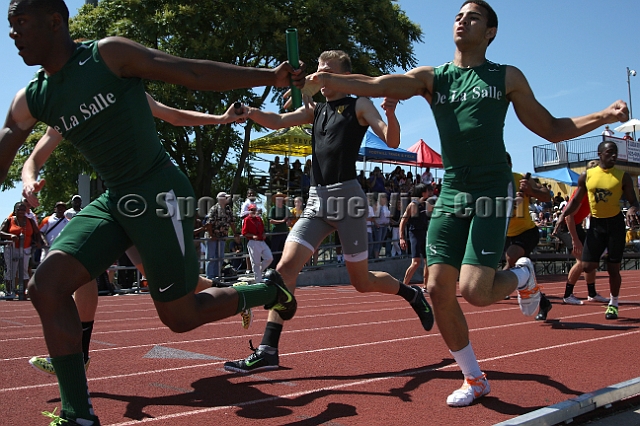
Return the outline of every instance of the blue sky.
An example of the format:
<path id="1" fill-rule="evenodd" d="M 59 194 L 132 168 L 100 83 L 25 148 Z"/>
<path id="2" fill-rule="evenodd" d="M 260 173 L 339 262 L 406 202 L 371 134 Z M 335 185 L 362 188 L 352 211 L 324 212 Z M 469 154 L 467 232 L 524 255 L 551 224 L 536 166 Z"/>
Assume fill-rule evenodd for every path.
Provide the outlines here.
<path id="1" fill-rule="evenodd" d="M 640 33 L 637 29 L 640 4 L 637 0 L 538 0 L 534 2 L 511 0 L 492 0 L 491 4 L 498 14 L 499 22 L 498 35 L 488 50 L 487 56 L 491 61 L 517 66 L 527 78 L 538 100 L 555 116 L 577 116 L 601 110 L 618 99 L 629 102 L 626 67 L 640 71 Z M 398 0 L 399 4 L 412 21 L 420 25 L 424 34 L 424 42 L 415 46 L 418 65 L 439 65 L 453 59 L 452 29 L 454 17 L 462 1 L 456 2 L 440 0 Z M 440 153 L 437 130 L 428 104 L 420 97 L 403 102 L 398 108 L 397 113 L 401 126 L 401 148 L 407 148 L 421 138 Z M 7 109 L 15 93 L 29 81 L 36 68 L 26 66 L 18 55 L 11 39 L 6 35 L 0 39 L 0 54 L 4 64 L 1 70 L 0 105 Z M 505 127 L 505 140 L 507 149 L 512 155 L 515 170 L 524 172 L 533 170 L 532 146 L 548 143 L 523 127 L 510 107 Z M 631 77 L 631 96 L 635 103 L 634 117 L 640 117 L 640 76 Z M 19 190 L 0 193 L 0 203 L 7 211 L 19 195 Z M 71 13 L 74 16 L 85 0 L 66 0 Z M 300 58 L 304 60 L 304 47 L 301 45 Z M 599 134 L 602 128 L 590 134 Z"/>

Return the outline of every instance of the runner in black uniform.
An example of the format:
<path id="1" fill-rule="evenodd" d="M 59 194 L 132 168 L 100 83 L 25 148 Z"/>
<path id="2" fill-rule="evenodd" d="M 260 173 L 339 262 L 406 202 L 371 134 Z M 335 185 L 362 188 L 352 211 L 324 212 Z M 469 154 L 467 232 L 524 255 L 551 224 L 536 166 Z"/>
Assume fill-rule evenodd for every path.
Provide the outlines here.
<path id="1" fill-rule="evenodd" d="M 413 288 L 403 284 L 386 272 L 368 272 L 367 233 L 366 229 L 367 207 L 366 197 L 356 178 L 355 165 L 360 144 L 368 126 L 390 146 L 396 148 L 399 144 L 399 124 L 395 115 L 396 100 L 386 99 L 382 106 L 388 118 L 388 127 L 369 99 L 349 97 L 346 91 L 323 90 L 327 102 L 316 105 L 308 102 L 294 112 L 283 114 L 268 113 L 249 107 L 249 118 L 264 126 L 276 129 L 313 122 L 312 149 L 312 173 L 309 197 L 305 210 L 288 235 L 281 261 L 276 268 L 290 289 L 294 291 L 298 273 L 325 237 L 334 231 L 338 232 L 342 244 L 344 259 L 352 285 L 360 292 L 379 292 L 399 295 L 407 300 L 417 313 L 425 329 L 430 330 L 433 324 L 433 315 L 420 287 Z M 270 312 L 266 329 L 260 346 L 247 359 L 225 363 L 225 369 L 242 373 L 265 369 L 278 368 L 278 345 L 282 329 L 282 321 L 274 312 Z M 350 60 L 347 54 L 341 51 L 326 51 L 319 57 L 319 70 L 335 73 L 349 73 L 351 68 Z"/>
<path id="2" fill-rule="evenodd" d="M 477 306 L 486 306 L 503 299 L 517 288 L 522 313 L 533 315 L 537 309 L 541 294 L 535 282 L 533 266 L 529 259 L 521 258 L 513 270 L 496 272 L 505 239 L 507 205 L 497 202 L 513 192 L 513 180 L 508 166 L 503 138 L 504 119 L 509 103 L 513 103 L 517 115 L 524 125 L 538 135 L 553 142 L 575 138 L 608 123 L 628 120 L 628 110 L 624 101 L 618 101 L 602 111 L 576 118 L 555 118 L 538 102 L 522 72 L 515 67 L 493 63 L 486 59 L 487 47 L 497 34 L 498 16 L 484 0 L 464 1 L 455 18 L 453 33 L 456 49 L 453 61 L 438 67 L 422 66 L 404 74 L 373 77 L 359 75 L 343 76 L 327 73 L 319 73 L 308 77 L 305 91 L 312 93 L 320 88 L 344 91 L 361 96 L 386 96 L 403 99 L 421 95 L 430 104 L 440 133 L 445 173 L 441 192 L 431 220 L 427 238 L 427 255 L 429 262 L 429 277 L 428 288 L 440 332 L 465 377 L 462 387 L 449 396 L 447 403 L 453 406 L 469 405 L 477 398 L 490 392 L 489 384 L 479 366 L 469 340 L 468 327 L 456 295 L 456 282 L 459 278 L 461 294 L 470 303 Z M 476 200 L 492 203 L 493 214 L 475 214 Z"/>
<path id="3" fill-rule="evenodd" d="M 198 272 L 197 258 L 193 244 L 193 220 L 181 220 L 175 196 L 194 196 L 188 180 L 170 161 L 159 140 L 144 90 L 143 77 L 187 86 L 194 90 L 222 90 L 265 85 L 288 86 L 293 69 L 286 63 L 273 70 L 247 68 L 209 61 L 178 58 L 119 37 L 77 44 L 70 38 L 68 26 L 69 11 L 62 0 L 12 0 L 9 7 L 10 35 L 26 65 L 43 65 L 35 78 L 15 96 L 0 135 L 0 179 L 4 180 L 16 153 L 39 119 L 54 128 L 82 152 L 109 187 L 108 191 L 80 212 L 55 241 L 50 252 L 29 282 L 29 295 L 41 319 L 45 338 L 59 382 L 62 406 L 61 418 L 69 424 L 98 425 L 88 394 L 81 342 L 81 325 L 72 296 L 74 291 L 100 274 L 131 245 L 138 247 L 148 276 L 150 291 L 161 320 L 174 331 L 183 332 L 208 322 L 234 315 L 246 307 L 264 304 L 278 308 L 288 318 L 295 312 L 293 295 L 279 281 L 277 273 L 270 274 L 274 285 L 247 286 L 243 288 L 209 289 L 194 295 Z M 147 208 L 138 214 L 128 208 L 132 205 Z M 162 206 L 157 200 L 162 193 L 169 204 Z M 295 85 L 302 86 L 299 73 L 294 73 Z"/>
<path id="4" fill-rule="evenodd" d="M 413 188 L 412 200 L 403 213 L 399 228 L 400 247 L 404 250 L 408 249 L 405 236 L 408 231 L 412 261 L 405 273 L 404 281 L 409 283 L 415 272 L 419 267 L 422 259 L 424 260 L 423 275 L 423 284 L 426 289 L 426 285 L 428 278 L 428 272 L 426 251 L 426 235 L 433 205 L 427 202 L 427 199 L 433 195 L 433 188 L 431 185 L 419 184 Z"/>

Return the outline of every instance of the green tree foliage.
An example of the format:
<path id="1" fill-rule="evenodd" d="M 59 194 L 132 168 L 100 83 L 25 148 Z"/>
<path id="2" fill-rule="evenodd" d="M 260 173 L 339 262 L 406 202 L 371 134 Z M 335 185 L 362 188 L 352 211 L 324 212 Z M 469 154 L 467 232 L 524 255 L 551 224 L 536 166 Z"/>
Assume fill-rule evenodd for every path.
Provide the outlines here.
<path id="1" fill-rule="evenodd" d="M 46 184 L 39 194 L 40 207 L 33 210 L 40 215 L 53 213 L 55 202 L 62 201 L 69 203 L 72 196 L 77 193 L 78 183 L 78 174 L 83 173 L 92 174 L 92 168 L 82 155 L 74 148 L 70 142 L 63 140 L 54 151 L 43 167 L 40 176 L 46 180 Z M 46 130 L 44 123 L 38 123 L 25 143 L 19 150 L 15 160 L 11 166 L 6 180 L 2 185 L 2 189 L 13 188 L 17 185 L 21 185 L 21 176 L 22 166 L 33 150 L 37 142 L 44 134 Z"/>
<path id="2" fill-rule="evenodd" d="M 286 59 L 285 30 L 290 27 L 298 28 L 300 57 L 306 64 L 308 72 L 313 72 L 317 66 L 317 58 L 323 50 L 340 49 L 351 55 L 354 72 L 375 75 L 392 72 L 397 67 L 407 69 L 416 65 L 412 45 L 421 40 L 422 32 L 392 0 L 242 0 L 238 1 L 204 0 L 196 2 L 175 0 L 101 0 L 97 6 L 85 5 L 71 23 L 71 37 L 93 39 L 117 35 L 132 39 L 146 46 L 182 57 L 213 60 L 251 67 L 274 67 Z M 210 195 L 219 190 L 230 190 L 234 171 L 244 168 L 244 159 L 238 160 L 248 143 L 250 131 L 238 133 L 232 126 L 177 127 L 158 121 L 160 139 L 174 161 L 189 177 L 198 196 Z M 147 90 L 158 101 L 177 108 L 221 114 L 237 99 L 261 109 L 266 102 L 275 101 L 281 105 L 280 95 L 284 89 L 274 90 L 270 87 L 221 93 L 198 91 L 159 82 L 148 81 Z"/>

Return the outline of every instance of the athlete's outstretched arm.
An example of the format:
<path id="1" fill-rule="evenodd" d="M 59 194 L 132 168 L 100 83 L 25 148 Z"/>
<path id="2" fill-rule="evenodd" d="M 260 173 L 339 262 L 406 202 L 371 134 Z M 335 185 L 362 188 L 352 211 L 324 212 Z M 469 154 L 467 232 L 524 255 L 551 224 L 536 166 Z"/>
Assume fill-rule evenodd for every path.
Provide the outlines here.
<path id="1" fill-rule="evenodd" d="M 214 61 L 187 59 L 174 56 L 142 45 L 122 37 L 109 37 L 99 41 L 99 51 L 107 66 L 117 75 L 121 77 L 136 77 L 181 85 L 196 90 L 204 90 L 221 91 L 262 86 L 286 87 L 290 85 L 290 76 L 297 87 L 302 88 L 304 84 L 304 75 L 302 68 L 296 71 L 289 63 L 285 62 L 273 69 L 244 67 Z"/>
<path id="2" fill-rule="evenodd" d="M 30 156 L 23 165 L 22 174 L 23 189 L 22 194 L 24 198 L 28 201 L 31 206 L 37 207 L 39 204 L 37 194 L 43 187 L 46 181 L 42 180 L 38 181 L 37 178 L 40 170 L 55 149 L 63 139 L 62 135 L 53 128 L 48 127 L 44 136 L 39 140 Z"/>
<path id="3" fill-rule="evenodd" d="M 430 102 L 433 85 L 433 67 L 425 67 L 414 68 L 405 74 L 391 74 L 378 77 L 373 77 L 357 74 L 338 74 L 319 72 L 308 76 L 305 92 L 317 92 L 322 86 L 340 92 L 369 97 L 386 97 L 404 100 L 414 96 L 423 96 Z"/>
<path id="4" fill-rule="evenodd" d="M 40 205 L 36 195 L 45 184 L 44 180 L 37 181 L 39 171 L 63 138 L 61 134 L 49 126 L 44 136 L 39 140 L 31 154 L 23 166 L 22 172 L 23 190 L 23 195 L 33 207 Z M 164 120 L 176 126 L 190 126 L 224 124 L 232 122 L 246 117 L 246 113 L 239 115 L 235 114 L 233 105 L 222 115 L 214 115 L 193 111 L 176 109 L 165 105 L 155 100 L 147 93 L 147 100 L 154 117 Z"/>
<path id="5" fill-rule="evenodd" d="M 391 148 L 397 148 L 400 143 L 400 126 L 395 114 L 395 110 L 398 100 L 391 98 L 387 98 L 383 101 L 382 106 L 385 111 L 388 120 L 388 124 L 383 121 L 378 111 L 373 104 L 368 98 L 362 97 L 358 99 L 356 106 L 359 120 L 364 122 L 371 127 L 371 130 Z"/>
<path id="6" fill-rule="evenodd" d="M 236 115 L 234 106 L 232 104 L 223 115 L 214 115 L 196 111 L 176 109 L 163 104 L 155 100 L 152 96 L 147 93 L 147 100 L 151 109 L 153 116 L 162 120 L 170 123 L 175 126 L 192 126 L 209 125 L 228 124 L 246 118 L 246 114 Z"/>
<path id="7" fill-rule="evenodd" d="M 314 118 L 314 112 L 315 104 L 309 104 L 307 99 L 304 105 L 294 111 L 286 113 L 277 113 L 265 111 L 252 107 L 244 106 L 242 107 L 247 113 L 247 117 L 262 126 L 272 129 L 277 129 L 312 123 Z"/>
<path id="8" fill-rule="evenodd" d="M 26 100 L 25 89 L 21 89 L 16 95 L 13 100 L 9 110 L 3 127 L 0 131 L 0 181 L 4 181 L 17 152 L 27 138 L 37 121 L 31 116 Z"/>
<path id="9" fill-rule="evenodd" d="M 548 110 L 537 101 L 523 73 L 515 67 L 508 66 L 506 73 L 506 85 L 507 97 L 513 104 L 516 113 L 521 122 L 532 132 L 551 142 L 558 142 L 578 137 L 603 125 L 628 120 L 628 111 L 626 102 L 619 100 L 601 111 L 579 117 L 569 118 L 557 118 L 551 115 Z"/>
<path id="10" fill-rule="evenodd" d="M 387 145 L 393 148 L 398 148 L 400 144 L 400 126 L 399 122 L 395 113 L 397 105 L 399 101 L 393 98 L 385 97 L 382 101 L 381 106 L 384 111 L 387 118 L 387 126 L 386 139 Z"/>

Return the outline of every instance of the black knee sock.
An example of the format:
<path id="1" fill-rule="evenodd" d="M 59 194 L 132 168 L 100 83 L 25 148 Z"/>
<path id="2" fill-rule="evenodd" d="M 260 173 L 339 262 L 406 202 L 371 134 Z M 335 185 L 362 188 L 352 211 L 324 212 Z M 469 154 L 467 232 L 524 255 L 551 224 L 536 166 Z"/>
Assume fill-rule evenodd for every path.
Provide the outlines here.
<path id="1" fill-rule="evenodd" d="M 417 294 L 415 289 L 400 282 L 399 290 L 397 294 L 398 295 L 405 299 L 407 302 L 411 303 L 415 301 Z"/>
<path id="2" fill-rule="evenodd" d="M 575 285 L 567 282 L 566 285 L 564 296 L 564 298 L 567 298 L 573 294 L 574 289 Z"/>
<path id="3" fill-rule="evenodd" d="M 590 283 L 592 284 L 587 283 L 588 293 L 589 297 L 595 297 L 597 294 L 595 287 L 595 283 Z"/>
<path id="4" fill-rule="evenodd" d="M 89 356 L 89 349 L 94 322 L 93 320 L 89 322 L 82 322 L 82 347 L 84 359 L 85 364 L 88 360 Z"/>
<path id="5" fill-rule="evenodd" d="M 284 325 L 273 322 L 267 322 L 266 328 L 262 340 L 261 345 L 269 346 L 278 349 L 279 341 L 283 327 Z"/>

